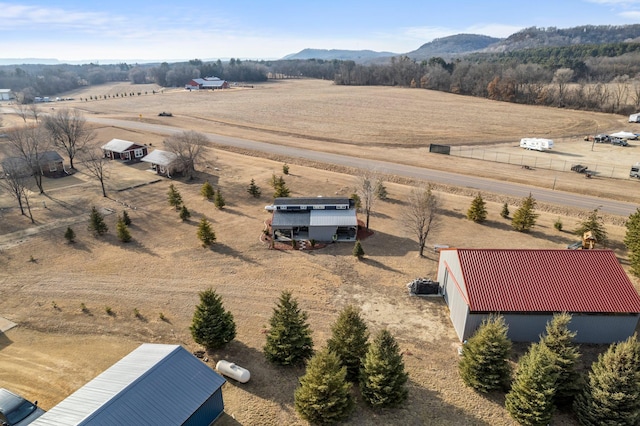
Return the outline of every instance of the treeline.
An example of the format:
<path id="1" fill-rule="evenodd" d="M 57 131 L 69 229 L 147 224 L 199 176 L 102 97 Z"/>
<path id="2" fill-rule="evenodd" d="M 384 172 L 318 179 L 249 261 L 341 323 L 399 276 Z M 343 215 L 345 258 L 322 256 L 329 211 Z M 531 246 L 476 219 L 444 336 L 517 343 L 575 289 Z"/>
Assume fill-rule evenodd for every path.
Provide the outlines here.
<path id="1" fill-rule="evenodd" d="M 0 88 L 10 89 L 17 94 L 19 102 L 30 103 L 38 96 L 52 96 L 85 86 L 97 85 L 109 82 L 129 81 L 135 84 L 155 83 L 163 87 L 182 87 L 193 78 L 210 77 L 214 76 L 229 81 L 257 82 L 266 81 L 268 70 L 264 63 L 252 61 L 243 61 L 233 58 L 227 62 L 218 61 L 206 62 L 196 59 L 183 63 L 139 64 L 133 65 L 124 63 L 103 65 L 93 64 L 71 65 L 67 64 L 55 65 L 37 65 L 25 64 L 17 66 L 0 66 Z"/>

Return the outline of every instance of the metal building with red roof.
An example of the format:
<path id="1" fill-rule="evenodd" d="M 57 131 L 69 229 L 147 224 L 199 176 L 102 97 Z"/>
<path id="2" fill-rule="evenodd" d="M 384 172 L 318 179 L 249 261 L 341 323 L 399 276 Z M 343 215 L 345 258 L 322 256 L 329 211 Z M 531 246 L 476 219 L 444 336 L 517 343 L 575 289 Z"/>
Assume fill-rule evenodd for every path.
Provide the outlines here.
<path id="1" fill-rule="evenodd" d="M 502 315 L 509 327 L 509 338 L 514 341 L 537 341 L 554 313 L 567 312 L 573 316 L 569 327 L 578 333 L 574 341 L 584 343 L 609 343 L 623 340 L 633 334 L 640 318 L 640 297 L 612 250 L 443 249 L 440 253 L 438 276 L 442 294 L 450 310 L 450 316 L 457 334 L 461 341 L 468 339 L 488 315 L 498 313 Z"/>

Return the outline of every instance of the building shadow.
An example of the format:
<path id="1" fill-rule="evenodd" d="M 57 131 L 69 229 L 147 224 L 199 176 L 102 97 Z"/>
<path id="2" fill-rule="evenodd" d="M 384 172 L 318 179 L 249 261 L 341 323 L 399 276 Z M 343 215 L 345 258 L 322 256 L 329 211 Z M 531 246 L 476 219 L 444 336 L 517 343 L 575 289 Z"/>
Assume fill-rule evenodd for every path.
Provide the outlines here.
<path id="1" fill-rule="evenodd" d="M 1 350 L 7 347 L 13 343 L 11 339 L 3 332 L 0 332 L 0 350 Z"/>

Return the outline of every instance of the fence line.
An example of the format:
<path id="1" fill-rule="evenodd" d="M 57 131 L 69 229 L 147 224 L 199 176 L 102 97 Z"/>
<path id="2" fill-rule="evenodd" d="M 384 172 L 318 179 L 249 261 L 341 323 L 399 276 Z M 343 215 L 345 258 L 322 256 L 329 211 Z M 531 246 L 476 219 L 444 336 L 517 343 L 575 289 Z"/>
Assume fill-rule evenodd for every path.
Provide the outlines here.
<path id="1" fill-rule="evenodd" d="M 624 168 L 619 165 L 593 162 L 585 162 L 577 160 L 565 160 L 552 157 L 544 158 L 524 150 L 523 148 L 522 153 L 506 152 L 477 147 L 461 146 L 451 146 L 450 156 L 453 156 L 514 165 L 525 166 L 537 169 L 543 169 L 559 171 L 571 171 L 572 166 L 578 164 L 588 167 L 588 170 L 597 176 L 618 179 L 629 179 L 629 168 Z"/>

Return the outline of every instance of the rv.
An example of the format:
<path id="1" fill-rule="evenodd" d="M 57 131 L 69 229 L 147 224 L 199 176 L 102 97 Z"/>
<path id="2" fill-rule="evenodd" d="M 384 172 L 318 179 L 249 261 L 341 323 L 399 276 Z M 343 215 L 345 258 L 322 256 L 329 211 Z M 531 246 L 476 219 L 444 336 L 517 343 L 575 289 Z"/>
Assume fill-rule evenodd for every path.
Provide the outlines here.
<path id="1" fill-rule="evenodd" d="M 632 123 L 636 123 L 640 122 L 640 113 L 635 113 L 637 114 L 631 114 L 629 117 L 629 118 L 628 122 Z"/>
<path id="2" fill-rule="evenodd" d="M 630 173 L 630 177 L 640 178 L 640 163 L 635 163 L 631 168 Z"/>
<path id="3" fill-rule="evenodd" d="M 553 140 L 549 139 L 535 138 L 522 138 L 520 142 L 520 147 L 525 149 L 542 151 L 549 150 L 553 148 Z"/>

